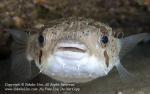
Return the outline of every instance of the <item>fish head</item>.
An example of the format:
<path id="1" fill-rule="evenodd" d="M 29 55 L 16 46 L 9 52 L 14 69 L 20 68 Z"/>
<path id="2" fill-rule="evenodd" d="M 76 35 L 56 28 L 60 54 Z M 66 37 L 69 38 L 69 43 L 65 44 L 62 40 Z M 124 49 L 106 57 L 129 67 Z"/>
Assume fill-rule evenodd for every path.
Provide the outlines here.
<path id="1" fill-rule="evenodd" d="M 108 72 L 113 68 L 114 64 L 114 57 L 119 55 L 120 48 L 118 39 L 114 37 L 112 33 L 112 29 L 108 26 L 100 22 L 97 22 L 93 20 L 89 19 L 77 18 L 79 19 L 71 18 L 68 20 L 64 20 L 53 26 L 44 28 L 45 29 L 41 32 L 30 36 L 28 43 L 27 50 L 27 56 L 28 60 L 34 60 L 37 67 L 39 68 L 40 72 L 54 79 L 65 82 L 87 82 L 97 78 L 100 77 L 107 75 Z"/>

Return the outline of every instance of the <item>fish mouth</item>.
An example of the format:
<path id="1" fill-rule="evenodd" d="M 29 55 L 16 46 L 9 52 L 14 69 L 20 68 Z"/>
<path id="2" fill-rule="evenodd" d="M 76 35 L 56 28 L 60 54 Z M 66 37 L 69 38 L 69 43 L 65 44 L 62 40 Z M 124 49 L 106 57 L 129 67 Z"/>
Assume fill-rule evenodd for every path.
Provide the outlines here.
<path id="1" fill-rule="evenodd" d="M 82 43 L 77 42 L 73 41 L 65 41 L 58 43 L 56 49 L 58 51 L 67 51 L 78 52 L 85 53 L 87 51 L 87 47 Z"/>
<path id="2" fill-rule="evenodd" d="M 86 51 L 88 51 L 86 46 L 82 43 L 74 41 L 69 41 L 71 40 L 67 41 L 63 41 L 57 44 L 57 45 L 54 52 L 54 56 L 56 56 L 56 58 L 61 58 L 61 59 L 66 61 L 67 59 L 67 61 L 70 60 L 77 60 L 77 61 L 81 59 L 85 56 L 86 56 L 88 52 Z"/>

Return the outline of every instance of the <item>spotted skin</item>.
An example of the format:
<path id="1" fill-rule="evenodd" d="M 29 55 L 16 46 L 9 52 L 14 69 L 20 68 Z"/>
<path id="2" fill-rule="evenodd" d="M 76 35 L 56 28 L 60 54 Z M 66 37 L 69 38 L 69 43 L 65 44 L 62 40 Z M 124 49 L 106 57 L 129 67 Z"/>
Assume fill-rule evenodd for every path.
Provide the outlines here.
<path id="1" fill-rule="evenodd" d="M 119 39 L 114 37 L 112 30 L 110 27 L 100 22 L 92 20 L 93 19 L 77 18 L 69 18 L 65 19 L 57 20 L 57 22 L 54 21 L 52 26 L 50 23 L 45 25 L 44 26 L 42 30 L 43 37 L 45 38 L 44 44 L 41 48 L 38 44 L 39 44 L 37 40 L 39 34 L 34 34 L 29 37 L 26 53 L 27 53 L 27 57 L 35 61 L 36 64 L 41 71 L 45 70 L 49 63 L 51 64 L 56 62 L 49 62 L 48 59 L 49 58 L 54 56 L 54 54 L 57 50 L 56 48 L 57 44 L 58 44 L 66 40 L 70 40 L 73 41 L 78 42 L 85 45 L 87 48 L 86 53 L 90 54 L 89 55 L 89 56 L 93 56 L 99 60 L 100 60 L 103 66 L 105 70 L 105 74 L 99 75 L 98 73 L 95 78 L 91 78 L 94 79 L 100 76 L 104 76 L 107 75 L 110 70 L 114 67 L 117 62 L 115 61 L 117 56 L 119 56 L 120 48 L 120 44 Z M 104 36 L 107 36 L 108 38 L 108 42 L 106 43 L 101 42 L 101 38 Z M 55 79 L 55 77 L 51 75 L 47 74 L 46 75 L 51 77 Z M 77 70 L 83 69 L 79 67 L 78 68 L 80 69 Z M 59 77 L 60 76 L 56 74 L 56 76 L 58 76 Z M 78 77 L 81 78 L 82 78 L 82 76 Z M 71 78 L 69 75 L 68 78 L 70 77 L 71 80 Z M 74 75 L 72 78 L 73 79 Z M 60 80 L 62 79 L 57 79 Z"/>

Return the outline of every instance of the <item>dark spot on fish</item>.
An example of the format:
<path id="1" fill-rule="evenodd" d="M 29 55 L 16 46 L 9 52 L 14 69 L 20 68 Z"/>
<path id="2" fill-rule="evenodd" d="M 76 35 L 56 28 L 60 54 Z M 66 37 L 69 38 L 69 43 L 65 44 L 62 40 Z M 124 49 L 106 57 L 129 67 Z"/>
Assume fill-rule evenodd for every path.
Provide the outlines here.
<path id="1" fill-rule="evenodd" d="M 56 28 L 56 25 L 53 27 Z"/>
<path id="2" fill-rule="evenodd" d="M 118 38 L 123 38 L 124 36 L 124 32 L 113 32 L 113 37 Z"/>
<path id="3" fill-rule="evenodd" d="M 88 30 L 85 34 L 87 37 L 89 34 Z"/>
<path id="4" fill-rule="evenodd" d="M 54 31 L 52 31 L 52 34 L 56 35 L 57 33 Z"/>

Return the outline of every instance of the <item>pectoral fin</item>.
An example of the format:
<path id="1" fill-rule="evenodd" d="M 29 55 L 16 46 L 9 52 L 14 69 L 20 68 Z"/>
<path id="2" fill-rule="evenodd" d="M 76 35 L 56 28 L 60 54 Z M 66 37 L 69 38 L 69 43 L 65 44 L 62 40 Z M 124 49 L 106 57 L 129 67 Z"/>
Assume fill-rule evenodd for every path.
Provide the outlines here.
<path id="1" fill-rule="evenodd" d="M 20 80 L 26 80 L 30 78 L 32 74 L 31 69 L 31 65 L 30 60 L 29 62 L 26 58 L 26 49 L 27 37 L 27 33 L 25 32 L 20 31 L 16 30 L 7 29 L 6 31 L 7 31 L 12 35 L 13 41 L 11 49 L 12 53 L 11 51 L 12 55 L 11 53 L 11 69 L 13 73 L 16 77 L 17 78 Z"/>
<path id="2" fill-rule="evenodd" d="M 146 33 L 139 33 L 141 34 L 131 35 L 131 36 L 120 39 L 121 45 L 120 58 L 121 58 L 127 53 L 135 47 L 138 43 L 142 41 L 149 40 L 150 38 L 150 34 Z"/>
<path id="3" fill-rule="evenodd" d="M 123 82 L 129 81 L 133 80 L 133 74 L 131 74 L 131 73 L 126 70 L 128 69 L 125 69 L 125 68 L 120 62 L 115 65 L 119 74 L 120 77 Z"/>
<path id="4" fill-rule="evenodd" d="M 130 82 L 134 80 L 135 80 L 135 78 L 133 74 L 129 72 L 128 71 L 121 63 L 118 56 L 117 58 L 116 56 L 116 62 L 115 66 L 118 72 L 122 82 Z"/>

